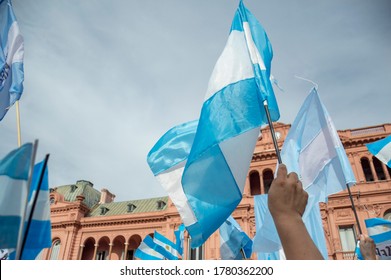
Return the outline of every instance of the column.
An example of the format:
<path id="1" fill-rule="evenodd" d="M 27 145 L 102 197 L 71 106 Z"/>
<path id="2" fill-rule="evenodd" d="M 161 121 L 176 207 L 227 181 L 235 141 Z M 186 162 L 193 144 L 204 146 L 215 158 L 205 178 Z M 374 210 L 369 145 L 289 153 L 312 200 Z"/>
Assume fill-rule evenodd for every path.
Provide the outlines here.
<path id="1" fill-rule="evenodd" d="M 81 246 L 80 244 L 79 254 L 77 259 L 80 260 L 82 259 L 82 256 L 85 245 L 83 243 Z"/>
<path id="2" fill-rule="evenodd" d="M 378 177 L 373 163 L 373 159 L 371 158 L 369 158 L 369 162 L 372 174 L 373 174 L 374 180 L 374 181 L 378 181 Z"/>
<path id="3" fill-rule="evenodd" d="M 127 254 L 129 243 L 125 242 L 124 246 L 125 245 L 124 253 L 122 257 L 122 260 L 126 260 Z"/>
<path id="4" fill-rule="evenodd" d="M 93 259 L 91 260 L 95 260 L 96 258 L 97 250 L 99 246 L 99 244 L 97 243 L 95 244 L 94 245 L 95 248 L 94 249 Z"/>
<path id="5" fill-rule="evenodd" d="M 387 166 L 383 163 L 381 163 L 383 169 L 384 175 L 385 173 L 386 180 L 390 180 L 390 178 L 391 180 L 390 175 L 388 171 Z"/>
<path id="6" fill-rule="evenodd" d="M 108 260 L 111 260 L 111 256 L 112 252 L 113 243 L 109 243 L 109 249 Z"/>

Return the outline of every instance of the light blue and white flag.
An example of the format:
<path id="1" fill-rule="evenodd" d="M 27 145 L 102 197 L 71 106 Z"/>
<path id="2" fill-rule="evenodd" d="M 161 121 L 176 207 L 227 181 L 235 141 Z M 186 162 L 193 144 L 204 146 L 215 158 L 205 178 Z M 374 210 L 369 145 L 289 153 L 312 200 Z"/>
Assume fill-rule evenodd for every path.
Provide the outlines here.
<path id="1" fill-rule="evenodd" d="M 319 208 L 319 202 L 326 202 L 328 196 L 346 189 L 346 184 L 353 185 L 356 181 L 345 151 L 332 121 L 325 107 L 322 103 L 315 88 L 314 88 L 307 97 L 292 125 L 286 138 L 281 152 L 282 162 L 287 166 L 288 172 L 296 172 L 303 184 L 303 188 L 308 192 L 309 198 L 303 220 L 315 244 L 322 254 L 324 258 L 328 258 L 327 249 Z M 254 241 L 254 251 L 265 252 L 275 251 L 281 248 L 281 244 L 270 213 L 267 208 L 265 216 L 265 222 L 257 232 Z"/>
<path id="2" fill-rule="evenodd" d="M 176 244 L 158 232 L 156 230 L 154 233 L 154 242 L 162 248 L 158 248 L 158 250 L 166 259 L 171 260 L 178 260 L 180 256 L 180 255 L 176 248 Z"/>
<path id="3" fill-rule="evenodd" d="M 51 237 L 50 205 L 49 197 L 48 171 L 47 166 L 44 171 L 43 168 L 44 162 L 43 161 L 35 165 L 32 178 L 32 182 L 29 194 L 29 198 L 28 211 L 26 216 L 29 217 L 34 198 L 37 194 L 40 176 L 43 171 L 43 179 L 38 194 L 37 200 L 31 222 L 27 235 L 26 241 L 21 257 L 22 260 L 35 260 L 42 249 L 46 248 L 50 248 L 52 244 Z"/>
<path id="4" fill-rule="evenodd" d="M 164 260 L 165 258 L 159 251 L 161 247 L 155 243 L 152 237 L 148 235 L 147 235 L 141 243 L 139 247 L 137 249 L 134 256 L 142 260 Z"/>
<path id="5" fill-rule="evenodd" d="M 0 243 L 0 248 L 4 249 L 17 248 L 17 245 L 19 236 L 23 222 L 29 190 L 28 185 L 28 179 L 32 153 L 32 144 L 28 143 L 13 151 L 0 161 Z"/>
<path id="6" fill-rule="evenodd" d="M 373 218 L 369 219 L 366 219 L 365 222 L 369 237 L 372 238 L 376 246 L 376 254 L 380 259 L 385 260 L 391 260 L 391 221 L 379 218 Z"/>
<path id="7" fill-rule="evenodd" d="M 19 100 L 23 92 L 24 68 L 23 69 L 24 47 L 23 38 L 20 33 L 18 25 L 12 7 L 11 0 L 1 0 L 0 3 L 0 121 L 1 121 L 11 106 L 18 100 Z"/>
<path id="8" fill-rule="evenodd" d="M 377 158 L 386 165 L 391 168 L 391 135 L 390 135 L 385 138 L 375 142 L 367 144 L 366 145 L 369 151 Z"/>
<path id="9" fill-rule="evenodd" d="M 176 239 L 176 249 L 181 256 L 183 255 L 184 239 L 184 232 L 185 228 L 184 224 L 182 224 L 177 228 L 179 229 L 174 232 Z"/>
<path id="10" fill-rule="evenodd" d="M 228 216 L 230 217 L 221 225 L 219 229 L 220 237 L 220 251 L 221 259 L 226 260 L 238 260 L 247 259 L 251 257 L 252 252 L 252 248 L 253 242 L 247 234 L 242 230 L 240 226 L 232 216 Z"/>
<path id="11" fill-rule="evenodd" d="M 245 7 L 241 1 L 234 17 L 228 41 L 216 64 L 210 79 L 204 103 L 202 108 L 195 138 L 182 176 L 182 187 L 194 214 L 192 225 L 184 223 L 191 237 L 191 247 L 197 247 L 203 244 L 211 234 L 215 232 L 229 216 L 241 201 L 247 173 L 261 126 L 267 123 L 267 118 L 262 102 L 267 101 L 273 122 L 279 119 L 279 111 L 270 80 L 270 71 L 272 56 L 272 50 L 271 45 L 263 28 L 252 14 Z"/>

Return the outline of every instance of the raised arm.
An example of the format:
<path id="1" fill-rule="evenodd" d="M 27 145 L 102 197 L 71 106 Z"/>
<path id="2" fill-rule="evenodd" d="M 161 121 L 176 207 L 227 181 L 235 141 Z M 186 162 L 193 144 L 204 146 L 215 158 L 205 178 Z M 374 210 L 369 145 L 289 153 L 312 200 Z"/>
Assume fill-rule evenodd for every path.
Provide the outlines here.
<path id="1" fill-rule="evenodd" d="M 311 238 L 303 222 L 302 217 L 306 207 L 308 199 L 308 194 L 304 190 L 300 181 L 296 173 L 291 173 L 287 174 L 287 169 L 284 164 L 280 164 L 277 172 L 277 176 L 272 183 L 268 195 L 268 206 L 277 229 L 287 260 L 319 260 L 324 259 Z"/>

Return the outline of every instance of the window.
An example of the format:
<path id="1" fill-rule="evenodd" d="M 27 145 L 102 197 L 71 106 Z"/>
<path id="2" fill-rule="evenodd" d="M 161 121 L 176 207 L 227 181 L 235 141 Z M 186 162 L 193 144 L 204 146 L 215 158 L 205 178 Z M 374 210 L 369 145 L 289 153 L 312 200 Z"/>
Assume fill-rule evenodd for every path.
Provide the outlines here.
<path id="1" fill-rule="evenodd" d="M 264 193 L 267 194 L 270 188 L 272 182 L 274 178 L 273 171 L 271 169 L 267 169 L 263 171 L 263 176 Z"/>
<path id="2" fill-rule="evenodd" d="M 362 159 L 361 157 L 361 163 L 365 178 L 366 181 L 369 182 L 374 181 L 374 179 L 370 166 L 369 160 L 367 158 L 363 157 Z"/>
<path id="3" fill-rule="evenodd" d="M 55 240 L 53 243 L 51 252 L 50 256 L 50 260 L 58 260 L 59 254 L 61 243 L 61 241 L 59 240 Z"/>
<path id="4" fill-rule="evenodd" d="M 97 251 L 96 258 L 96 260 L 105 260 L 106 258 L 106 251 Z"/>
<path id="5" fill-rule="evenodd" d="M 164 208 L 166 204 L 164 201 L 160 200 L 158 200 L 157 203 L 157 209 L 159 209 L 160 210 Z"/>
<path id="6" fill-rule="evenodd" d="M 253 195 L 257 195 L 261 194 L 260 181 L 260 177 L 258 172 L 256 171 L 252 171 L 250 174 L 249 178 L 250 182 L 250 194 Z"/>
<path id="7" fill-rule="evenodd" d="M 376 157 L 372 157 L 374 166 L 378 179 L 379 180 L 384 180 L 386 179 L 382 164 Z"/>
<path id="8" fill-rule="evenodd" d="M 131 203 L 130 203 L 128 204 L 127 205 L 127 212 L 131 213 L 132 212 L 137 208 L 136 205 L 135 205 Z"/>
<path id="9" fill-rule="evenodd" d="M 391 221 L 391 209 L 390 209 L 386 211 L 384 215 L 384 219 Z"/>
<path id="10" fill-rule="evenodd" d="M 340 226 L 339 229 L 339 233 L 341 241 L 342 250 L 345 252 L 350 252 L 355 251 L 356 245 L 356 240 L 355 236 L 356 236 L 355 232 L 354 227 L 350 225 L 351 226 Z"/>
<path id="11" fill-rule="evenodd" d="M 105 215 L 109 210 L 109 209 L 103 206 L 101 206 L 100 209 L 101 210 L 100 215 Z"/>

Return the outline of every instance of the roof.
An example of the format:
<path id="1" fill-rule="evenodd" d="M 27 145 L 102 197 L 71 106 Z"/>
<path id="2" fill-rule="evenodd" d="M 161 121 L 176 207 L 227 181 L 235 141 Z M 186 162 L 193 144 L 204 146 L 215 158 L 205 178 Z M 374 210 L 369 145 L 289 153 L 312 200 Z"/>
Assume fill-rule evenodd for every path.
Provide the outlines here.
<path id="1" fill-rule="evenodd" d="M 83 180 L 79 180 L 75 184 L 60 186 L 55 189 L 56 191 L 62 195 L 63 195 L 65 201 L 72 202 L 77 201 L 77 196 L 81 195 L 85 198 L 83 202 L 90 208 L 91 208 L 98 203 L 99 203 L 101 194 L 100 191 L 97 190 L 93 188 L 93 184 L 91 182 Z"/>
<path id="2" fill-rule="evenodd" d="M 93 209 L 92 208 L 87 217 L 108 216 L 122 215 L 127 214 L 131 215 L 133 214 L 149 212 L 157 212 L 166 210 L 168 206 L 168 197 L 167 196 L 163 197 L 159 197 L 147 199 L 136 200 L 132 200 L 119 202 L 115 202 L 99 204 L 95 205 Z"/>

